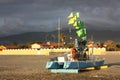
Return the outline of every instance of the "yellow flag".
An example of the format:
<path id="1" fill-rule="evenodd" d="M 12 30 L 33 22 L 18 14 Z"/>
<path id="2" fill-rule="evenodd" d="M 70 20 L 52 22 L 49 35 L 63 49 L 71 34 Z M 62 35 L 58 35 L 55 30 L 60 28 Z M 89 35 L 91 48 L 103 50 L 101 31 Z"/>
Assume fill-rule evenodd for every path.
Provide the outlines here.
<path id="1" fill-rule="evenodd" d="M 71 12 L 69 16 L 68 17 L 68 18 L 72 18 L 73 16 L 73 12 Z"/>
<path id="2" fill-rule="evenodd" d="M 73 17 L 74 21 L 77 20 L 77 17 L 75 16 Z"/>
<path id="3" fill-rule="evenodd" d="M 74 23 L 77 19 L 77 17 L 75 16 L 71 18 L 70 18 L 68 22 L 68 24 L 74 24 Z"/>
<path id="4" fill-rule="evenodd" d="M 75 28 L 77 26 L 77 22 L 75 21 L 73 25 Z"/>
<path id="5" fill-rule="evenodd" d="M 68 24 L 73 24 L 74 23 L 74 19 L 72 17 L 68 22 Z"/>

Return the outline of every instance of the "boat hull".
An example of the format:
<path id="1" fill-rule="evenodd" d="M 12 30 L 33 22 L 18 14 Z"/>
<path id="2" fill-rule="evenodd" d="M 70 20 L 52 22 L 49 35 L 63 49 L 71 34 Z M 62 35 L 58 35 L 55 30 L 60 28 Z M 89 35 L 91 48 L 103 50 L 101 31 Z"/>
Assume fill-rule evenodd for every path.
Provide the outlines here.
<path id="1" fill-rule="evenodd" d="M 98 61 L 94 61 L 96 62 L 90 61 L 84 61 L 70 62 L 64 62 L 64 64 L 63 68 L 68 69 L 76 69 L 85 68 L 92 67 L 96 67 L 104 65 L 104 60 L 100 60 Z"/>
<path id="2" fill-rule="evenodd" d="M 92 67 L 96 67 L 104 65 L 104 60 L 91 61 L 89 60 L 87 61 L 73 61 L 59 62 L 55 62 L 53 61 L 47 62 L 46 67 L 48 69 L 76 69 L 85 68 Z"/>
<path id="3" fill-rule="evenodd" d="M 50 61 L 48 63 L 47 61 L 46 68 L 49 69 L 59 69 L 63 68 L 63 64 L 65 63 L 62 62 Z"/>

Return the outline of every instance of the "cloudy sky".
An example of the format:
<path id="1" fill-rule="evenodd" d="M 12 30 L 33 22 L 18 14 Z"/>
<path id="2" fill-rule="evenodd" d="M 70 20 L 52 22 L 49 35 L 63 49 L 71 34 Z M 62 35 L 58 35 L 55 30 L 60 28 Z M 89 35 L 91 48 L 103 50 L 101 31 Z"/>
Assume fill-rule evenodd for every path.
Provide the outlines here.
<path id="1" fill-rule="evenodd" d="M 0 36 L 10 35 L 20 33 L 35 31 L 48 31 L 57 29 L 57 24 L 59 16 L 61 20 L 61 26 L 64 27 L 68 26 L 67 23 L 67 17 L 71 11 L 76 12 L 80 12 L 80 19 L 85 23 L 87 28 L 92 29 L 96 29 L 103 30 L 101 29 L 116 30 L 120 30 L 120 0 L 0 0 Z"/>

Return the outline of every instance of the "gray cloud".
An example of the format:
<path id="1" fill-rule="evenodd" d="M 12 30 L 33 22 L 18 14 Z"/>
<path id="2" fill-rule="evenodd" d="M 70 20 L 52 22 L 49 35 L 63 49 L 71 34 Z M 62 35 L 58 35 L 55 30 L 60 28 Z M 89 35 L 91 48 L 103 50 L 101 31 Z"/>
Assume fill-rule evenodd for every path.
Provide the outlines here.
<path id="1" fill-rule="evenodd" d="M 67 17 L 71 11 L 76 11 L 80 12 L 81 16 L 81 20 L 83 20 L 86 24 L 90 24 L 87 26 L 89 28 L 89 25 L 90 25 L 97 27 L 96 30 L 99 26 L 99 29 L 105 28 L 108 29 L 118 30 L 120 25 L 120 4 L 119 6 L 120 0 L 0 0 L 0 26 L 1 34 L 4 35 L 19 33 L 31 31 L 44 31 L 44 30 L 48 31 L 53 29 L 57 29 L 57 23 L 59 16 L 61 19 L 62 27 L 67 27 L 62 25 L 67 25 Z"/>

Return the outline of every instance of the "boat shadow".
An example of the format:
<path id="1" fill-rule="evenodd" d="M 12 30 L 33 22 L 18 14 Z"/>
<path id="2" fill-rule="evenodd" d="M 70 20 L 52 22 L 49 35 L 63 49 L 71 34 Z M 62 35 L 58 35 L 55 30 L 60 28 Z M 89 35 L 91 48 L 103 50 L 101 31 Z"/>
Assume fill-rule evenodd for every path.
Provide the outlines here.
<path id="1" fill-rule="evenodd" d="M 104 65 L 107 65 L 109 67 L 116 65 L 120 66 L 120 62 L 115 62 L 117 63 L 109 63 Z"/>

